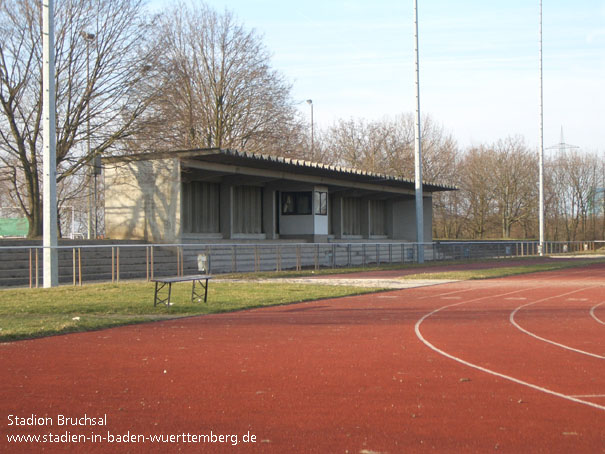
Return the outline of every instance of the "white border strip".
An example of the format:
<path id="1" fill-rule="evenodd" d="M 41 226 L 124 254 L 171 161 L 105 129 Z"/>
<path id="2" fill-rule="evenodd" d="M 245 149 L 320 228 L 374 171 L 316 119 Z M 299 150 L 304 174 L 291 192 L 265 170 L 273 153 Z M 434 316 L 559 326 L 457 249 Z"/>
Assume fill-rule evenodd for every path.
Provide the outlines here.
<path id="1" fill-rule="evenodd" d="M 594 403 L 589 401 L 583 400 L 573 396 L 564 394 L 542 387 L 521 380 L 480 366 L 469 362 L 454 356 L 438 348 L 424 338 L 420 330 L 421 324 L 428 318 L 445 309 L 486 298 L 482 297 L 475 300 L 443 306 L 425 315 L 417 321 L 415 328 L 415 332 L 420 341 L 424 343 L 430 349 L 448 358 L 467 366 L 488 374 L 508 380 L 517 384 L 557 397 L 570 401 L 605 411 L 605 406 Z M 530 288 L 499 295 L 493 295 L 490 297 L 499 296 L 504 296 L 521 291 L 531 290 Z"/>
<path id="2" fill-rule="evenodd" d="M 555 296 L 541 299 L 518 307 L 510 313 L 509 319 L 511 324 L 524 333 L 536 339 L 556 346 L 567 350 L 593 357 L 599 359 L 605 359 L 605 356 L 589 352 L 571 347 L 551 340 L 540 336 L 520 326 L 515 320 L 515 314 L 522 309 L 527 307 L 550 299 L 563 297 L 575 293 L 594 288 L 596 286 L 592 286 Z"/>
<path id="3" fill-rule="evenodd" d="M 590 315 L 599 323 L 605 325 L 605 321 L 602 320 L 597 317 L 595 313 L 596 308 L 600 306 L 605 304 L 605 301 L 598 304 L 590 309 Z"/>

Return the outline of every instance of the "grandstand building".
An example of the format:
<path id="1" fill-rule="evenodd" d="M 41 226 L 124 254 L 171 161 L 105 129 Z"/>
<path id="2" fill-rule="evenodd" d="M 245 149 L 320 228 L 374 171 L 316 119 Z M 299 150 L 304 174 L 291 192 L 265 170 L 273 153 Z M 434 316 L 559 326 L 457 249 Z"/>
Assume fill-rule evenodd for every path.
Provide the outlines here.
<path id="1" fill-rule="evenodd" d="M 413 180 L 340 167 L 284 158 L 219 149 L 199 149 L 195 150 L 153 153 L 107 158 L 103 160 L 105 184 L 105 225 L 107 238 L 144 240 L 156 243 L 227 242 L 290 240 L 309 242 L 348 241 L 416 241 L 415 188 Z M 423 187 L 424 201 L 424 239 L 431 242 L 432 228 L 432 194 L 437 191 L 448 191 L 456 188 L 425 183 Z"/>

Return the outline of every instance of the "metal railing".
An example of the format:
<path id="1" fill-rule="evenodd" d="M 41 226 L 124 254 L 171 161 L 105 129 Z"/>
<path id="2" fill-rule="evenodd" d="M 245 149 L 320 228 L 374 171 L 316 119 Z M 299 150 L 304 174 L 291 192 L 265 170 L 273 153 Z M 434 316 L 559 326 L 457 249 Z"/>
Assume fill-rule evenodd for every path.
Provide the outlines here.
<path id="1" fill-rule="evenodd" d="M 539 254 L 539 244 L 534 241 L 461 242 L 451 241 L 443 241 L 421 244 L 400 242 L 344 243 L 300 243 L 278 242 L 233 244 L 229 243 L 157 244 L 79 244 L 58 246 L 59 282 L 63 284 L 81 285 L 85 282 L 106 281 L 117 283 L 125 279 L 152 279 L 156 277 L 197 273 L 201 271 L 212 274 L 313 269 L 365 267 L 413 263 L 417 262 L 418 248 L 423 247 L 425 261 L 443 261 L 534 256 Z M 26 246 L 0 246 L 0 287 L 19 286 L 40 287 L 42 271 L 42 246 L 30 245 Z M 605 245 L 605 242 L 591 241 L 575 242 L 545 242 L 545 255 L 583 251 L 593 251 Z"/>

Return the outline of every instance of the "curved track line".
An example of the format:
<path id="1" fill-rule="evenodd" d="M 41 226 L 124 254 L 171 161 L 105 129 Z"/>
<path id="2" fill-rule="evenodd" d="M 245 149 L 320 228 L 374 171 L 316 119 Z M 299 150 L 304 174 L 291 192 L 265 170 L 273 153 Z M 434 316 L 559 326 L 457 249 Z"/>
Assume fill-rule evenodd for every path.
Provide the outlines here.
<path id="1" fill-rule="evenodd" d="M 554 298 L 554 297 L 544 298 L 518 307 L 512 311 L 509 317 L 511 324 L 524 333 L 536 339 L 556 346 L 564 349 L 600 359 L 605 359 L 605 356 L 596 354 L 568 346 L 540 336 L 520 326 L 515 320 L 515 316 L 517 312 L 526 307 Z M 556 297 L 560 297 L 565 296 L 582 291 L 597 287 L 599 286 L 593 286 L 558 295 Z"/>
<path id="2" fill-rule="evenodd" d="M 590 309 L 590 314 L 597 322 L 602 324 L 605 325 L 605 321 L 602 320 L 597 317 L 595 313 L 596 308 L 600 306 L 605 304 L 605 301 L 598 304 Z"/>
<path id="3" fill-rule="evenodd" d="M 420 330 L 420 326 L 426 319 L 443 310 L 448 308 L 458 306 L 472 301 L 462 302 L 444 306 L 424 315 L 415 325 L 415 333 L 419 340 L 424 343 L 427 347 L 443 356 L 467 366 L 488 374 L 505 379 L 517 384 L 557 397 L 570 401 L 605 411 L 605 405 L 600 405 L 589 401 L 583 400 L 573 396 L 564 394 L 521 380 L 492 370 L 464 360 L 448 353 L 440 349 L 425 339 Z M 517 292 L 508 293 L 494 296 L 504 296 L 508 294 Z"/>

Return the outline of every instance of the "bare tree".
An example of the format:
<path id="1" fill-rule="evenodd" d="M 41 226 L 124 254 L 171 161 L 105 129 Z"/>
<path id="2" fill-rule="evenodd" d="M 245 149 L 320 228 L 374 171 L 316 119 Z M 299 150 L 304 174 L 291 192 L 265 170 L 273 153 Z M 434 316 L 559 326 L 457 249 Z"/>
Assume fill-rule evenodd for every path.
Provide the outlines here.
<path id="1" fill-rule="evenodd" d="M 180 3 L 159 18 L 155 30 L 162 52 L 157 62 L 160 75 L 158 82 L 161 95 L 153 106 L 161 127 L 148 132 L 155 135 L 157 145 L 170 149 L 179 148 L 213 147 L 285 154 L 300 149 L 302 142 L 302 122 L 290 97 L 290 86 L 279 73 L 271 69 L 269 53 L 256 33 L 239 24 L 230 12 L 218 14 L 207 6 Z"/>
<path id="2" fill-rule="evenodd" d="M 483 239 L 489 232 L 494 213 L 494 198 L 493 189 L 488 179 L 491 170 L 488 163 L 493 153 L 488 147 L 482 146 L 480 147 L 472 148 L 463 155 L 459 168 L 460 174 L 460 180 L 459 182 L 462 194 L 462 212 L 466 222 L 466 230 L 471 237 Z"/>
<path id="3" fill-rule="evenodd" d="M 555 195 L 556 212 L 561 221 L 566 240 L 570 241 L 584 239 L 588 239 L 589 215 L 594 206 L 597 192 L 600 182 L 600 176 L 598 171 L 602 164 L 598 155 L 574 150 L 559 154 L 552 162 L 552 182 L 553 186 L 551 190 Z"/>
<path id="4" fill-rule="evenodd" d="M 361 119 L 340 120 L 331 127 L 325 137 L 325 145 L 335 161 L 343 165 L 359 168 L 364 170 L 392 174 L 412 179 L 414 175 L 414 118 L 412 113 L 375 121 L 369 121 Z M 449 179 L 453 173 L 450 163 L 454 161 L 458 152 L 455 140 L 444 131 L 443 127 L 432 120 L 430 116 L 424 116 L 423 121 L 422 145 L 423 149 L 423 178 L 428 181 L 444 181 Z"/>
<path id="5" fill-rule="evenodd" d="M 521 222 L 536 213 L 537 201 L 535 194 L 537 169 L 537 162 L 535 154 L 531 153 L 521 137 L 509 137 L 497 142 L 492 148 L 493 152 L 491 158 L 487 160 L 491 167 L 485 177 L 492 187 L 494 200 L 497 206 L 503 238 L 510 238 L 512 226 Z"/>
<path id="6" fill-rule="evenodd" d="M 93 159 L 113 148 L 133 133 L 137 124 L 142 118 L 148 101 L 137 89 L 142 79 L 149 76 L 146 71 L 150 52 L 145 49 L 147 26 L 143 19 L 142 0 L 81 0 L 56 2 L 55 15 L 55 36 L 57 139 L 56 144 L 58 182 L 85 171 Z M 18 203 L 29 220 L 29 237 L 40 236 L 42 223 L 40 176 L 42 140 L 41 135 L 42 111 L 42 63 L 41 2 L 37 0 L 6 0 L 0 4 L 0 137 L 0 159 L 5 166 L 14 169 L 11 183 Z M 90 136 L 90 151 L 86 145 Z"/>

